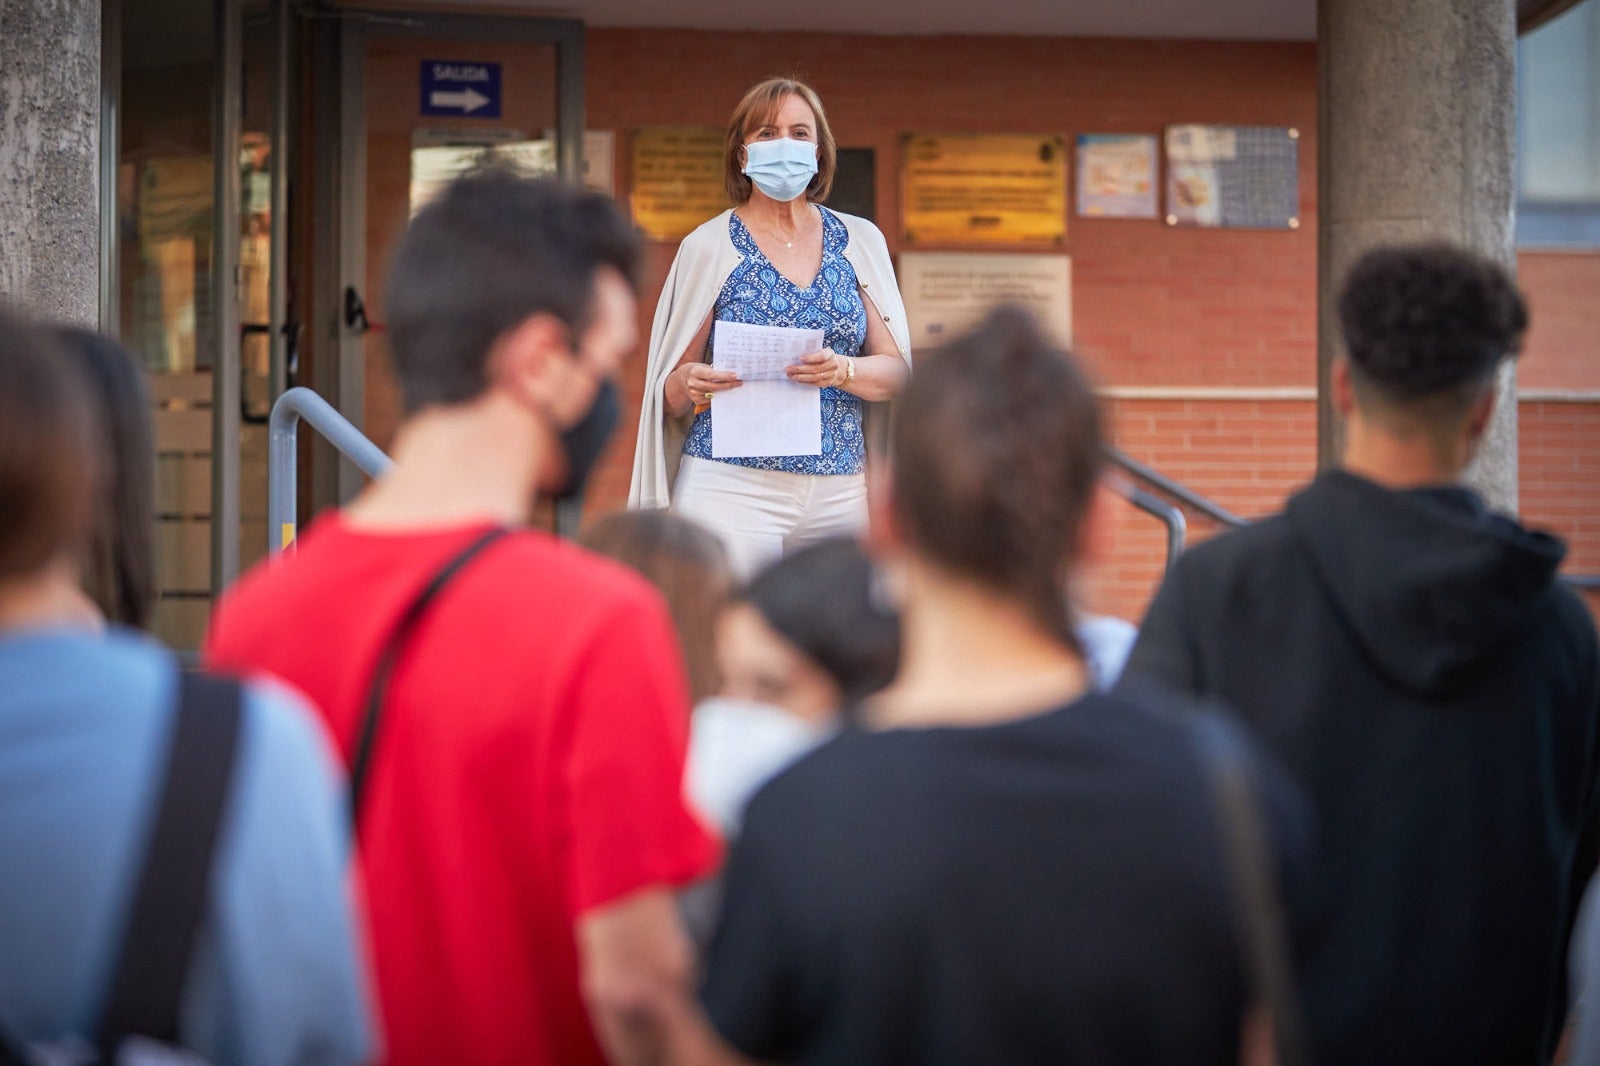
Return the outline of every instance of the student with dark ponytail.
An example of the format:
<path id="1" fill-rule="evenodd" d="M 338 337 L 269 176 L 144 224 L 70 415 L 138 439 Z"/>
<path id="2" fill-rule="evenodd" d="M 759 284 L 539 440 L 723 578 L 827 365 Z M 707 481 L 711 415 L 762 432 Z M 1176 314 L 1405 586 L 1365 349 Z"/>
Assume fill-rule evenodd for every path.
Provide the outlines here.
<path id="1" fill-rule="evenodd" d="M 185 670 L 173 654 L 123 623 L 141 621 L 149 606 L 143 538 L 130 530 L 146 501 L 154 458 L 144 417 L 113 389 L 138 386 L 138 368 L 111 342 L 23 321 L 0 305 L 0 856 L 0 1063 L 208 1062 L 255 1066 L 342 1066 L 373 1061 L 375 1048 L 348 876 L 342 782 L 326 739 L 300 700 L 276 685 L 234 682 Z M 78 583 L 86 561 L 106 561 L 103 610 Z"/>
<path id="2" fill-rule="evenodd" d="M 899 401 L 889 475 L 874 486 L 871 546 L 902 607 L 902 661 L 894 684 L 861 704 L 861 721 L 784 772 L 753 799 L 725 870 L 725 907 L 709 955 L 702 1003 L 734 1062 L 871 1063 L 1239 1063 L 1250 1003 L 1221 827 L 1189 717 L 1154 702 L 1094 693 L 1061 592 L 1079 562 L 1099 474 L 1103 425 L 1093 390 L 1071 357 L 1051 345 L 1025 313 L 1009 308 L 927 358 Z M 1298 851 L 1297 801 L 1234 733 L 1242 775 L 1251 785 L 1272 857 Z"/>
<path id="3" fill-rule="evenodd" d="M 149 388 L 143 371 L 133 354 L 110 337 L 76 326 L 56 326 L 53 331 L 63 355 L 81 371 L 101 434 L 104 472 L 99 484 L 92 535 L 86 553 L 81 580 L 106 621 L 138 629 L 149 628 L 156 600 L 154 543 L 154 449 Z"/>

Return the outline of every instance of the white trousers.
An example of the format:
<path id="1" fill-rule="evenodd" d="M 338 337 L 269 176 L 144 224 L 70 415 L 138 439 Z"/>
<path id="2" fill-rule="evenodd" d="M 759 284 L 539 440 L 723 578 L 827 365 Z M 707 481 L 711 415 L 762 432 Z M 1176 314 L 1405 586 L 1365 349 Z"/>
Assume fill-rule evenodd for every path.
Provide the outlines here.
<path id="1" fill-rule="evenodd" d="M 737 580 L 747 580 L 766 564 L 803 545 L 833 536 L 857 536 L 865 530 L 868 518 L 865 475 L 812 475 L 754 469 L 729 463 L 684 456 L 672 491 L 672 509 L 712 530 L 725 545 Z"/>

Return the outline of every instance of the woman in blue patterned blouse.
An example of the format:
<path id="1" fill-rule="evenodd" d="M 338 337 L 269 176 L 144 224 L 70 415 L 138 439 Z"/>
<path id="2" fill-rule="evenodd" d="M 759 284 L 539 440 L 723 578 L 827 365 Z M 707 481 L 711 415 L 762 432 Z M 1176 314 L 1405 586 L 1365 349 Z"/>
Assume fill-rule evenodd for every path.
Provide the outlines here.
<path id="1" fill-rule="evenodd" d="M 726 185 L 736 207 L 702 226 L 683 241 L 657 308 L 631 503 L 637 506 L 671 506 L 711 528 L 724 540 L 736 569 L 746 575 L 787 550 L 831 535 L 860 533 L 866 522 L 864 404 L 893 398 L 910 376 L 910 359 L 902 307 L 883 236 L 870 222 L 821 207 L 833 177 L 837 150 L 820 102 L 812 89 L 791 79 L 771 79 L 752 88 L 733 113 L 727 136 Z M 718 458 L 711 447 L 716 396 L 741 386 L 735 374 L 711 367 L 709 343 L 715 321 L 821 330 L 824 346 L 786 370 L 791 382 L 821 390 L 821 448 L 817 454 Z"/>

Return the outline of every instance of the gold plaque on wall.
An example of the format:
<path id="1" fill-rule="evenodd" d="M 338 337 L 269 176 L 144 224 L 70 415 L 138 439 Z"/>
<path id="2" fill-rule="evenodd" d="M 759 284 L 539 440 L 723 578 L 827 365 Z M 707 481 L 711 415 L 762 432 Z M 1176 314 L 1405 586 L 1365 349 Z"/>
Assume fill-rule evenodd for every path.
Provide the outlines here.
<path id="1" fill-rule="evenodd" d="M 905 137 L 902 155 L 902 216 L 906 242 L 980 245 L 1061 244 L 1066 234 L 1066 146 L 1064 138 L 1056 135 L 910 134 Z"/>
<path id="2" fill-rule="evenodd" d="M 679 239 L 729 206 L 724 187 L 723 155 L 724 131 L 716 126 L 657 126 L 636 128 L 632 137 L 631 204 L 635 224 L 647 237 L 669 240 Z"/>

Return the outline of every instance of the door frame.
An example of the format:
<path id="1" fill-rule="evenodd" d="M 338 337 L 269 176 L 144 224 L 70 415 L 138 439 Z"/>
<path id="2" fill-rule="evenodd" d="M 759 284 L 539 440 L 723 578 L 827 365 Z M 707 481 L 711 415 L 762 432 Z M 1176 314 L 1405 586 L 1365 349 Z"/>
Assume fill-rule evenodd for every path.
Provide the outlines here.
<path id="1" fill-rule="evenodd" d="M 212 279 L 215 357 L 212 369 L 212 414 L 211 578 L 213 603 L 237 576 L 240 566 L 242 409 L 240 224 L 242 195 L 239 163 L 243 116 L 243 0 L 216 0 L 214 7 L 215 53 L 213 104 L 214 185 Z"/>
<path id="2" fill-rule="evenodd" d="M 241 249 L 244 204 L 240 163 L 244 117 L 244 75 L 245 0 L 214 0 L 216 74 L 213 101 L 215 164 L 213 280 L 216 354 L 213 376 L 212 592 L 214 601 L 239 576 L 241 553 L 244 398 L 242 324 L 243 280 Z M 270 113 L 267 132 L 270 145 L 270 211 L 267 325 L 269 342 L 268 400 L 273 404 L 286 388 L 288 293 L 288 194 L 293 62 L 290 0 L 263 0 L 271 39 Z M 254 501 L 263 513 L 267 501 Z"/>

